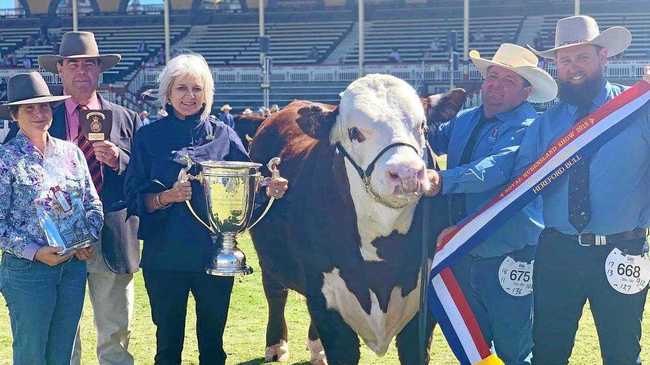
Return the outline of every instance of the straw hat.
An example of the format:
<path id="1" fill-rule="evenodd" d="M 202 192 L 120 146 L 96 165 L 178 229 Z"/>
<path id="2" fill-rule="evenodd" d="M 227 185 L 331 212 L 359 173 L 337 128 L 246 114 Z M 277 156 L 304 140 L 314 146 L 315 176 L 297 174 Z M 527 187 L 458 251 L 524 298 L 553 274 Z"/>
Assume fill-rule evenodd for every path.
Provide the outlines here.
<path id="1" fill-rule="evenodd" d="M 220 109 L 222 112 L 227 111 L 228 111 L 232 110 L 231 106 L 228 104 L 224 104 Z"/>
<path id="2" fill-rule="evenodd" d="M 545 51 L 532 50 L 538 55 L 545 58 L 554 58 L 557 50 L 574 46 L 590 44 L 594 45 L 607 49 L 608 53 L 608 57 L 614 56 L 624 51 L 631 43 L 632 37 L 631 33 L 627 28 L 619 26 L 611 27 L 600 33 L 596 20 L 591 17 L 582 15 L 563 18 L 558 21 L 556 26 L 555 41 L 555 47 Z"/>
<path id="3" fill-rule="evenodd" d="M 473 50 L 468 54 L 471 60 L 485 79 L 489 66 L 498 66 L 507 69 L 516 73 L 528 81 L 532 86 L 532 91 L 527 100 L 534 103 L 542 103 L 550 101 L 556 97 L 558 89 L 557 84 L 547 72 L 537 66 L 538 58 L 531 51 L 519 46 L 508 43 L 503 43 L 499 48 L 491 60 L 481 58 L 479 51 Z"/>
<path id="4" fill-rule="evenodd" d="M 53 96 L 50 91 L 45 81 L 38 72 L 30 72 L 16 74 L 9 79 L 7 87 L 7 92 L 8 102 L 0 106 L 0 119 L 12 119 L 9 107 L 29 104 L 48 103 L 65 100 L 71 96 Z"/>
<path id="5" fill-rule="evenodd" d="M 96 58 L 100 60 L 101 73 L 115 65 L 121 60 L 121 55 L 117 54 L 110 54 L 100 55 L 98 47 L 95 38 L 94 33 L 90 32 L 65 32 L 62 38 L 58 55 L 42 55 L 38 57 L 38 62 L 41 67 L 46 70 L 53 73 L 58 73 L 56 65 L 64 59 Z"/>

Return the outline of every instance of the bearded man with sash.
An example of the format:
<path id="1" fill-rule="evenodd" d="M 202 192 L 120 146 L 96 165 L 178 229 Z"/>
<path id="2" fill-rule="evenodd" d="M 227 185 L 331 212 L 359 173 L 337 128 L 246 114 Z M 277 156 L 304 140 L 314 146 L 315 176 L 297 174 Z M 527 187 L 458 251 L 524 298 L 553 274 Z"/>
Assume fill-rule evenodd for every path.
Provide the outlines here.
<path id="1" fill-rule="evenodd" d="M 557 85 L 548 73 L 537 67 L 538 59 L 531 51 L 513 44 L 506 43 L 501 45 L 491 60 L 482 58 L 478 51 L 471 51 L 469 57 L 485 79 L 481 85 L 482 105 L 464 111 L 456 118 L 433 129 L 429 137 L 430 144 L 435 153 L 447 153 L 447 168 L 432 179 L 441 183 L 441 194 L 449 198 L 450 206 L 449 228 L 441 233 L 439 241 L 462 220 L 479 209 L 496 195 L 509 183 L 517 151 L 526 129 L 538 115 L 530 102 L 542 103 L 553 100 L 557 93 Z M 540 203 L 536 201 L 519 211 L 504 225 L 458 260 L 451 268 L 488 344 L 492 342 L 499 358 L 509 365 L 528 365 L 532 346 L 532 262 L 538 237 L 542 229 Z"/>
<path id="2" fill-rule="evenodd" d="M 620 120 L 616 132 L 603 139 L 594 138 L 552 174 L 533 187 L 532 191 L 541 191 L 545 229 L 540 236 L 534 267 L 533 364 L 548 365 L 567 364 L 571 354 L 579 321 L 587 299 L 595 320 L 604 365 L 640 364 L 641 321 L 646 298 L 650 264 L 647 255 L 646 230 L 650 222 L 650 105 L 645 101 L 621 118 L 610 110 L 631 108 L 634 99 L 627 100 L 624 86 L 608 82 L 604 76 L 607 59 L 624 51 L 631 42 L 631 33 L 623 27 L 612 27 L 601 33 L 595 20 L 587 16 L 574 16 L 558 20 L 554 47 L 546 51 L 535 51 L 538 55 L 555 61 L 559 83 L 559 103 L 551 107 L 528 128 L 519 150 L 514 178 L 571 132 L 598 124 L 603 115 Z M 580 138 L 589 137 L 590 131 Z"/>

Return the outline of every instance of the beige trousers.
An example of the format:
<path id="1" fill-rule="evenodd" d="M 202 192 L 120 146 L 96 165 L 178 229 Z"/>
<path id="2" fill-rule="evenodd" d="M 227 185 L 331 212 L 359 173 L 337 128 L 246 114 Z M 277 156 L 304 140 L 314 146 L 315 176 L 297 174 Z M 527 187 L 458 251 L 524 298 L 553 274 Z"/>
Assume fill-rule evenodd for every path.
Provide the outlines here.
<path id="1" fill-rule="evenodd" d="M 131 322 L 133 314 L 134 294 L 133 274 L 116 274 L 110 271 L 104 262 L 99 245 L 96 245 L 94 258 L 88 261 L 88 285 L 89 295 L 93 310 L 95 327 L 97 332 L 97 344 L 96 353 L 100 365 L 131 365 L 135 363 L 133 357 L 128 351 L 129 340 L 131 332 Z M 81 343 L 79 329 L 77 333 L 73 350 L 71 365 L 81 365 Z"/>

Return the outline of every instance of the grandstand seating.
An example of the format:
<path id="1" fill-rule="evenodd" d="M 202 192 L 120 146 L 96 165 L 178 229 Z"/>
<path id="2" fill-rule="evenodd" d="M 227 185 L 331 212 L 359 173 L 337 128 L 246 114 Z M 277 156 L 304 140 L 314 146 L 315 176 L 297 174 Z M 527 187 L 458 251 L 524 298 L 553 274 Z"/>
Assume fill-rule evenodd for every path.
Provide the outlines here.
<path id="1" fill-rule="evenodd" d="M 103 74 L 103 79 L 105 83 L 118 81 L 143 63 L 146 59 L 155 54 L 163 47 L 164 35 L 162 25 L 140 25 L 132 27 L 112 26 L 83 27 L 79 30 L 94 31 L 101 53 L 118 53 L 122 55 L 122 59 L 120 63 Z M 33 65 L 37 65 L 37 56 L 45 54 L 52 54 L 52 45 L 45 46 L 24 46 L 16 52 L 19 57 L 26 55 L 32 58 Z M 175 41 L 184 35 L 189 28 L 189 25 L 171 25 L 171 40 Z M 141 41 L 145 42 L 146 48 L 144 52 L 138 52 L 138 47 Z M 70 31 L 72 28 L 62 28 L 62 32 Z"/>
<path id="2" fill-rule="evenodd" d="M 267 23 L 266 33 L 271 39 L 269 56 L 273 58 L 273 64 L 317 64 L 338 45 L 342 38 L 346 36 L 352 27 L 353 21 L 340 21 L 322 22 L 303 22 Z M 227 65 L 250 65 L 259 64 L 259 30 L 256 24 L 246 23 L 242 24 L 213 24 L 192 31 L 181 44 L 183 48 L 202 54 L 211 66 Z M 320 53 L 318 58 L 309 58 L 309 52 L 312 47 L 316 47 Z"/>
<path id="3" fill-rule="evenodd" d="M 31 37 L 37 37 L 40 32 L 40 28 L 36 27 L 28 27 L 24 28 L 16 27 L 6 28 L 0 27 L 0 49 L 3 55 L 7 54 L 15 50 L 20 47 Z"/>
<path id="4" fill-rule="evenodd" d="M 265 30 L 270 39 L 270 53 L 277 72 L 302 66 L 322 65 L 314 73 L 330 68 L 337 68 L 337 76 L 301 78 L 296 71 L 296 78 L 272 76 L 271 102 L 283 105 L 298 97 L 334 103 L 338 94 L 352 78 L 338 77 L 343 73 L 356 75 L 354 66 L 358 61 L 357 26 L 354 11 L 344 7 L 351 2 L 345 0 L 270 0 Z M 395 74 L 418 86 L 448 87 L 447 58 L 447 34 L 451 29 L 457 33 L 457 51 L 463 46 L 462 2 L 451 0 L 367 0 L 366 15 L 365 60 L 367 68 Z M 231 13 L 204 10 L 196 14 L 189 11 L 172 15 L 172 42 L 175 52 L 189 50 L 202 54 L 214 69 L 241 70 L 248 77 L 235 80 L 226 77 L 217 80 L 215 107 L 228 102 L 236 109 L 260 106 L 262 98 L 259 76 L 259 31 L 254 6 L 259 1 L 249 0 L 247 9 Z M 160 51 L 164 42 L 160 15 L 119 15 L 83 16 L 79 29 L 94 31 L 102 53 L 120 53 L 123 57 L 121 62 L 103 75 L 103 84 L 120 82 L 117 88 L 128 90 L 129 96 L 121 98 L 134 107 L 139 91 L 129 86 L 129 81 L 141 65 Z M 483 37 L 470 41 L 470 49 L 478 49 L 484 57 L 491 57 L 502 42 L 515 42 L 528 37 L 530 32 L 521 32 L 524 23 L 534 18 L 534 33 L 542 20 L 540 29 L 544 50 L 553 46 L 555 22 L 572 10 L 571 4 L 558 0 L 527 0 L 520 2 L 506 2 L 502 0 L 474 1 L 469 32 L 475 36 L 479 30 Z M 616 12 L 590 14 L 597 19 L 602 29 L 615 25 L 627 26 L 633 32 L 633 44 L 623 55 L 623 60 L 650 60 L 650 13 L 618 13 L 625 10 L 603 0 L 601 6 Z M 27 38 L 39 35 L 43 19 L 30 17 L 21 19 L 0 19 L 0 48 L 4 52 L 14 52 L 18 61 L 24 56 L 30 57 L 34 66 L 38 55 L 52 53 L 52 46 L 26 46 Z M 55 32 L 70 31 L 70 18 L 54 19 L 48 30 Z M 635 68 L 615 68 L 617 81 L 632 79 L 639 71 Z M 472 87 L 478 83 L 479 76 L 470 77 L 466 69 L 457 73 L 456 79 Z M 388 64 L 388 56 L 394 48 L 398 48 L 403 66 Z M 438 63 L 435 77 L 415 77 L 413 70 L 432 73 L 431 66 Z M 142 87 L 134 82 L 141 89 L 155 87 L 155 77 L 149 77 Z M 438 41 L 439 50 L 430 52 L 432 40 Z M 144 52 L 137 51 L 143 40 L 147 46 Z M 318 51 L 317 58 L 310 54 L 314 46 Z M 348 66 L 336 66 L 339 58 Z"/>
<path id="5" fill-rule="evenodd" d="M 365 44 L 365 61 L 370 62 L 387 62 L 389 54 L 393 48 L 397 48 L 400 54 L 402 62 L 417 62 L 422 61 L 433 40 L 437 40 L 440 46 L 439 51 L 434 51 L 424 61 L 442 62 L 449 58 L 448 52 L 444 50 L 447 46 L 447 33 L 453 30 L 457 31 L 457 46 L 462 48 L 463 40 L 463 18 L 446 19 L 442 18 L 410 20 L 409 19 L 375 20 L 367 24 Z M 469 47 L 491 57 L 502 42 L 511 42 L 516 41 L 518 32 L 523 20 L 523 16 L 504 16 L 502 17 L 480 17 L 472 18 L 470 22 L 470 31 L 475 32 L 479 29 L 484 36 L 484 40 L 471 42 Z M 346 63 L 355 63 L 358 56 L 358 43 L 345 57 Z"/>
<path id="6" fill-rule="evenodd" d="M 622 13 L 592 14 L 599 24 L 601 31 L 612 26 L 624 26 L 630 30 L 633 36 L 632 43 L 630 47 L 626 50 L 620 58 L 629 60 L 634 59 L 650 59 L 650 13 Z M 557 20 L 563 17 L 569 16 L 571 14 L 565 14 L 561 15 L 548 15 L 544 16 L 544 20 L 540 31 L 544 49 L 548 49 L 554 47 L 555 31 L 555 27 Z"/>

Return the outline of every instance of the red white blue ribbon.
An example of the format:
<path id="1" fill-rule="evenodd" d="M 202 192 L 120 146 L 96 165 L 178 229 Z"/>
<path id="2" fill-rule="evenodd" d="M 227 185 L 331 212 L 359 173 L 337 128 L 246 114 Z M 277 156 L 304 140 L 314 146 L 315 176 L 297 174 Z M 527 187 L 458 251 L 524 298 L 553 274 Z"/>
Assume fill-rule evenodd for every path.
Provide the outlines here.
<path id="1" fill-rule="evenodd" d="M 538 196 L 573 167 L 578 159 L 588 157 L 627 126 L 632 118 L 625 120 L 628 116 L 646 104 L 650 99 L 650 82 L 640 81 L 576 124 L 553 144 L 539 159 L 529 166 L 526 171 L 479 211 L 460 222 L 456 229 L 445 237 L 432 262 L 429 287 L 429 301 L 431 310 L 436 317 L 455 355 L 462 364 L 502 364 L 501 360 L 491 353 L 474 316 L 449 268 L 459 258 L 466 254 L 496 230 L 514 214 Z"/>

